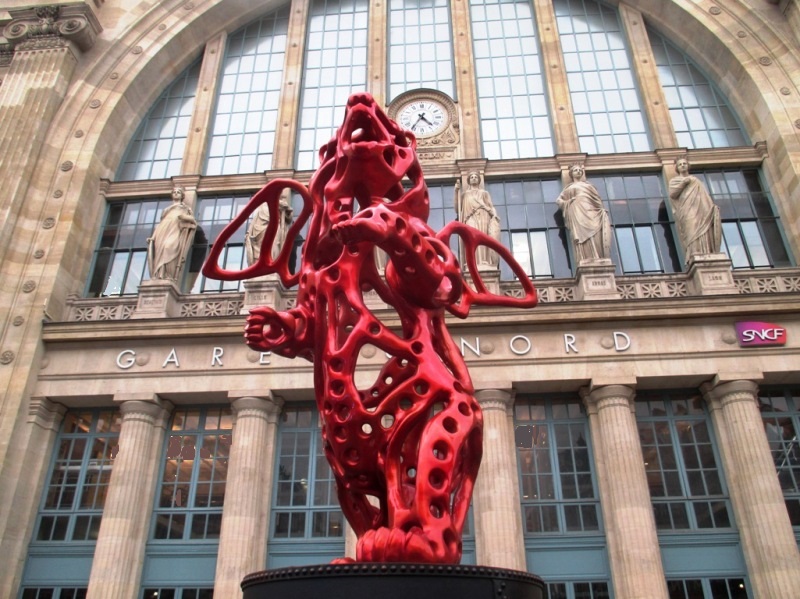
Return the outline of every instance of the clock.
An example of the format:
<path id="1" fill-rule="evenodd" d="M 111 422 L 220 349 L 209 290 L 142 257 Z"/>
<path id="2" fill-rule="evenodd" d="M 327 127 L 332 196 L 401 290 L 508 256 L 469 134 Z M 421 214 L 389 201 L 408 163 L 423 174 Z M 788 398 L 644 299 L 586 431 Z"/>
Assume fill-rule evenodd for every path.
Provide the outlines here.
<path id="1" fill-rule="evenodd" d="M 417 98 L 406 102 L 398 107 L 396 120 L 400 126 L 412 132 L 419 138 L 431 137 L 440 133 L 450 124 L 450 112 L 440 101 L 430 98 Z"/>

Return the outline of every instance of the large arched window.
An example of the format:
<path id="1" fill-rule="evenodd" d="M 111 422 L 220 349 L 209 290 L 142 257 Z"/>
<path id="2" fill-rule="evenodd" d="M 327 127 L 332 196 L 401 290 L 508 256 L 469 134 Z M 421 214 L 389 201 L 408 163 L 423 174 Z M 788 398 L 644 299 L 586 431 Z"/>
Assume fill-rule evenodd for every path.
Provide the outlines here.
<path id="1" fill-rule="evenodd" d="M 195 63 L 170 84 L 142 121 L 107 192 L 109 206 L 103 233 L 100 234 L 87 295 L 135 295 L 140 283 L 149 278 L 145 259 L 147 239 L 156 224 L 171 187 L 168 177 L 201 175 L 199 192 L 187 200 L 200 220 L 187 272 L 180 283 L 184 292 L 238 291 L 239 285 L 209 283 L 196 275 L 215 233 L 235 213 L 215 210 L 227 198 L 240 210 L 248 197 L 276 172 L 309 171 L 318 166 L 318 149 L 331 138 L 343 115 L 346 98 L 354 91 L 371 90 L 388 101 L 401 92 L 431 87 L 458 100 L 459 111 L 474 111 L 480 131 L 461 131 L 462 138 L 473 135 L 477 154 L 453 158 L 486 159 L 487 185 L 502 217 L 503 239 L 532 277 L 565 278 L 575 276 L 560 215 L 551 204 L 559 189 L 562 164 L 552 158 L 564 154 L 586 154 L 588 178 L 597 186 L 610 214 L 614 230 L 612 257 L 620 274 L 673 273 L 686 268 L 677 244 L 670 210 L 666 207 L 670 161 L 661 162 L 649 132 L 655 128 L 643 107 L 663 104 L 659 129 L 672 128 L 669 142 L 692 151 L 692 172 L 705 183 L 722 212 L 725 251 L 737 269 L 765 268 L 791 265 L 772 200 L 758 172 L 758 155 L 718 87 L 652 23 L 646 23 L 646 43 L 632 48 L 628 22 L 617 7 L 595 0 L 555 0 L 550 11 L 519 0 L 471 0 L 462 7 L 443 0 L 394 0 L 371 10 L 384 10 L 383 17 L 371 13 L 367 0 L 313 0 L 305 24 L 290 33 L 298 38 L 289 46 L 289 4 L 263 16 L 228 36 L 221 54 L 205 52 L 203 73 L 219 73 L 203 83 L 214 96 L 201 108 L 212 114 L 207 127 L 189 130 L 201 62 Z M 455 181 L 441 169 L 430 170 L 429 185 L 437 199 L 436 227 L 456 217 L 445 199 Z M 457 14 L 469 22 L 471 56 L 455 56 L 453 24 Z M 740 168 L 734 158 L 720 172 L 718 155 L 704 154 L 703 149 L 736 149 L 736 155 L 746 156 Z M 240 239 L 234 239 L 225 254 L 229 268 L 244 265 Z M 124 181 L 162 181 L 133 197 Z M 205 155 L 204 165 L 184 166 L 182 156 Z M 632 60 L 642 54 L 654 57 L 649 74 L 639 72 L 648 61 Z M 384 40 L 382 53 L 374 49 L 375 40 Z M 456 89 L 475 90 L 456 99 Z M 507 176 L 492 178 L 488 173 L 495 169 Z M 546 44 L 539 35 L 549 30 Z"/>

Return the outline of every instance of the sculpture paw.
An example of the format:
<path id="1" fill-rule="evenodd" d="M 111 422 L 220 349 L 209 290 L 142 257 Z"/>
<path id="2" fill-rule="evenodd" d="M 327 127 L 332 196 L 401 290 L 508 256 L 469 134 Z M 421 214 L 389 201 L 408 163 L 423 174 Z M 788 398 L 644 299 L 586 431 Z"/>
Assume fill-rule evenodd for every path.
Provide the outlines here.
<path id="1" fill-rule="evenodd" d="M 369 530 L 359 539 L 357 547 L 357 561 L 372 562 L 401 562 L 432 563 L 440 561 L 434 550 L 434 546 L 420 528 L 415 528 L 408 532 L 398 529 L 391 529 L 383 527 L 375 530 Z"/>
<path id="2" fill-rule="evenodd" d="M 358 214 L 354 217 L 334 225 L 333 228 L 333 233 L 343 244 L 348 245 L 364 241 L 376 243 L 385 240 L 388 234 L 388 226 L 383 220 L 376 218 L 370 209 Z"/>
<path id="3" fill-rule="evenodd" d="M 270 308 L 265 306 L 252 309 L 247 319 L 244 335 L 248 346 L 254 349 L 264 351 L 272 350 L 285 344 L 293 337 L 294 329 L 292 319 L 285 314 L 281 314 Z"/>

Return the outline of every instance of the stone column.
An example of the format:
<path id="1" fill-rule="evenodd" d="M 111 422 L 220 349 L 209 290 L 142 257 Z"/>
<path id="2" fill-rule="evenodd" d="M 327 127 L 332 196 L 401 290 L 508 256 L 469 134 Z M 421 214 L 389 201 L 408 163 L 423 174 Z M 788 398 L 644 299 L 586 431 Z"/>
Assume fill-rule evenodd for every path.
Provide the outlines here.
<path id="1" fill-rule="evenodd" d="M 93 45 L 97 35 L 102 29 L 89 6 L 73 4 L 64 6 L 54 5 L 8 10 L 12 19 L 1 32 L 9 43 L 4 54 L 8 56 L 8 48 L 13 46 L 13 58 L 0 86 L 0 136 L 7 150 L 0 164 L 0 179 L 3 183 L 3 193 L 0 197 L 0 263 L 4 262 L 7 249 L 31 181 L 35 179 L 33 173 L 41 149 L 46 146 L 46 139 L 51 123 L 67 92 L 79 57 Z"/>
<path id="2" fill-rule="evenodd" d="M 242 597 L 240 584 L 245 575 L 266 568 L 270 501 L 272 492 L 274 460 L 278 418 L 282 401 L 262 392 L 228 392 L 236 418 L 230 455 L 214 587 L 214 597 L 218 599 L 238 599 Z"/>
<path id="3" fill-rule="evenodd" d="M 22 574 L 27 549 L 35 522 L 43 487 L 48 482 L 45 478 L 52 456 L 54 444 L 66 410 L 63 405 L 53 402 L 44 397 L 32 397 L 28 406 L 27 425 L 16 431 L 8 462 L 3 465 L 3 483 L 0 487 L 0 549 L 4 558 L 0 561 L 0 597 L 16 597 Z"/>
<path id="4" fill-rule="evenodd" d="M 597 471 L 598 484 L 607 534 L 609 558 L 615 595 L 619 599 L 655 599 L 668 597 L 642 452 L 633 410 L 634 388 L 624 385 L 607 385 L 581 390 L 588 413 L 597 462 L 602 465 Z"/>
<path id="5" fill-rule="evenodd" d="M 715 426 L 724 430 L 723 435 L 718 435 L 725 446 L 721 453 L 728 482 L 731 488 L 731 498 L 742 541 L 743 550 L 754 595 L 762 599 L 776 599 L 795 596 L 800 586 L 800 555 L 789 518 L 757 404 L 757 384 L 751 380 L 725 380 L 718 375 L 713 381 L 702 386 L 702 391 L 712 411 Z"/>
<path id="6" fill-rule="evenodd" d="M 522 571 L 527 571 L 522 525 L 522 518 L 518 471 L 515 450 L 512 409 L 515 395 L 509 384 L 498 388 L 483 389 L 476 392 L 476 397 L 483 411 L 484 424 L 483 457 L 473 497 L 477 561 L 479 565 L 507 568 Z"/>
<path id="7" fill-rule="evenodd" d="M 114 463 L 91 571 L 87 599 L 138 599 L 140 582 L 152 513 L 153 499 L 157 482 L 160 455 L 171 405 L 155 396 L 117 395 L 114 401 L 119 401 L 123 419 L 119 439 L 119 451 Z"/>

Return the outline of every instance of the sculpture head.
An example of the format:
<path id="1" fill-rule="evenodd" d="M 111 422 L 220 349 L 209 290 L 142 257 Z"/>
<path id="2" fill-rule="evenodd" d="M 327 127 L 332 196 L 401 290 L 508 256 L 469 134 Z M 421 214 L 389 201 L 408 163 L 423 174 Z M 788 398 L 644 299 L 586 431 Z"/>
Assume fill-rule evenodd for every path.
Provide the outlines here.
<path id="1" fill-rule="evenodd" d="M 181 187 L 175 187 L 172 191 L 171 195 L 173 202 L 178 203 L 183 203 L 185 198 L 185 190 Z"/>
<path id="2" fill-rule="evenodd" d="M 570 175 L 573 181 L 581 181 L 585 180 L 585 169 L 583 163 L 574 163 L 570 166 L 569 171 Z"/>
<path id="3" fill-rule="evenodd" d="M 399 200 L 405 193 L 401 182 L 407 175 L 413 184 L 422 181 L 422 173 L 416 154 L 416 139 L 412 133 L 403 129 L 390 119 L 367 92 L 350 95 L 346 108 L 344 120 L 333 139 L 320 149 L 320 173 L 334 171 L 324 185 L 326 202 L 338 202 L 335 210 L 352 213 L 354 199 L 363 209 L 374 203 Z M 408 201 L 408 212 L 422 218 L 428 218 L 427 195 L 424 203 Z"/>
<path id="4" fill-rule="evenodd" d="M 472 171 L 468 173 L 467 181 L 470 186 L 479 186 L 481 182 L 481 176 L 479 172 L 475 171 Z"/>
<path id="5" fill-rule="evenodd" d="M 676 173 L 682 176 L 686 176 L 689 172 L 689 163 L 687 155 L 681 155 L 676 158 L 674 162 Z"/>

